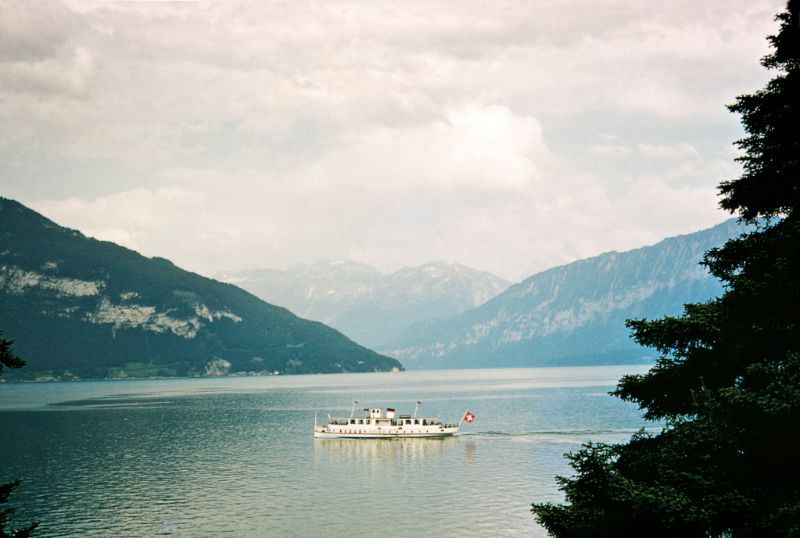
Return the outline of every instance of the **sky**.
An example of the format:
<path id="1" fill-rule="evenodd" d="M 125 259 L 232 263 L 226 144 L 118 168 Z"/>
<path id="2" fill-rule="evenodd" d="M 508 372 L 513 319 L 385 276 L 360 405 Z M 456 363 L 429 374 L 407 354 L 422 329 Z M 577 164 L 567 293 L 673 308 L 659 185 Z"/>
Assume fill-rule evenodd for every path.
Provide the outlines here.
<path id="1" fill-rule="evenodd" d="M 771 75 L 759 65 L 783 2 L 775 0 L 642 1 L 590 0 L 386 2 L 377 1 L 205 2 L 0 0 L 0 196 L 16 199 L 59 223 L 203 274 L 259 267 L 280 268 L 321 260 L 348 259 L 389 271 L 434 260 L 460 263 L 516 281 L 544 269 L 611 250 L 623 251 L 712 226 L 730 216 L 718 209 L 716 184 L 739 174 L 733 142 L 743 134 L 737 117 L 724 108 L 738 95 L 759 89 Z"/>

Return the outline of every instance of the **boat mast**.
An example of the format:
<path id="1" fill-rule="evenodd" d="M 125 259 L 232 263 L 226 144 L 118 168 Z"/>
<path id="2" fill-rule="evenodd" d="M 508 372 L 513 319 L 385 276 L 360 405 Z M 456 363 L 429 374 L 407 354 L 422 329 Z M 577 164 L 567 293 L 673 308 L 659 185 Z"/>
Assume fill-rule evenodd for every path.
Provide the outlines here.
<path id="1" fill-rule="evenodd" d="M 358 403 L 358 401 L 354 400 L 353 403 L 350 418 L 353 418 L 355 412 L 356 406 Z"/>
<path id="2" fill-rule="evenodd" d="M 417 419 L 418 409 L 422 402 L 421 401 L 417 401 L 415 407 L 413 418 Z"/>

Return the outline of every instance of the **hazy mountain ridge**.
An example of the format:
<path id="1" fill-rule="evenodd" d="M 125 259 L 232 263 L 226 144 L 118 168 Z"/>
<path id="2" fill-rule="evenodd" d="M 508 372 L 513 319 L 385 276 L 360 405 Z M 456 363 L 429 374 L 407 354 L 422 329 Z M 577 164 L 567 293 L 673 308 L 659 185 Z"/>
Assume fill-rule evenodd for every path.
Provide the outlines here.
<path id="1" fill-rule="evenodd" d="M 49 371 L 61 376 L 65 371 L 83 377 L 220 373 L 225 371 L 299 373 L 386 370 L 400 367 L 399 362 L 359 346 L 331 328 L 299 318 L 287 310 L 266 303 L 238 288 L 181 269 L 163 258 L 148 259 L 125 247 L 85 237 L 80 232 L 64 228 L 13 200 L 0 199 L 0 329 L 17 340 L 15 350 L 30 363 L 25 372 Z"/>
<path id="2" fill-rule="evenodd" d="M 626 318 L 653 317 L 680 313 L 684 304 L 707 300 L 721 293 L 721 284 L 698 264 L 706 251 L 741 233 L 745 229 L 732 219 L 707 230 L 666 239 L 654 245 L 625 252 L 611 252 L 541 272 L 515 285 L 483 305 L 447 320 L 414 326 L 392 344 L 378 349 L 405 362 L 407 367 L 533 366 L 532 365 L 639 361 L 651 359 L 655 352 L 635 345 L 623 323 Z"/>
<path id="3" fill-rule="evenodd" d="M 327 261 L 304 265 L 298 265 L 285 270 L 269 269 L 230 272 L 216 275 L 222 280 L 236 284 L 267 301 L 283 306 L 304 317 L 321 321 L 338 329 L 361 344 L 377 346 L 396 339 L 406 328 L 421 321 L 447 318 L 483 303 L 506 288 L 510 283 L 491 274 L 456 264 L 434 262 L 414 267 L 405 267 L 389 274 L 384 274 L 370 266 L 348 261 Z"/>

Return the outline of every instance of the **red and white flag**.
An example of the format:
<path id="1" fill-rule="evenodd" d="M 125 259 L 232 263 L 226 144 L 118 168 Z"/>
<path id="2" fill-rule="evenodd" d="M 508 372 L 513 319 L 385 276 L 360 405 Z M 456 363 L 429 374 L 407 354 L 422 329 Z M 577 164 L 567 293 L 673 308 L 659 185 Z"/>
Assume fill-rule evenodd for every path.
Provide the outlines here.
<path id="1" fill-rule="evenodd" d="M 472 423 L 475 419 L 476 417 L 477 416 L 470 412 L 472 411 L 467 411 L 464 416 L 463 420 L 468 423 Z"/>

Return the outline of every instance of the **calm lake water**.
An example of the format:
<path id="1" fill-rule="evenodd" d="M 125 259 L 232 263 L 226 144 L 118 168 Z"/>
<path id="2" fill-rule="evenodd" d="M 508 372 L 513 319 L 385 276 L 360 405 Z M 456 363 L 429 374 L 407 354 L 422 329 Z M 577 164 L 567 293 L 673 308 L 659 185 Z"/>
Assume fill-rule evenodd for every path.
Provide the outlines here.
<path id="1" fill-rule="evenodd" d="M 17 521 L 39 520 L 38 536 L 297 536 L 416 536 L 545 536 L 528 512 L 532 501 L 560 500 L 553 476 L 571 472 L 561 454 L 577 449 L 586 440 L 623 441 L 646 424 L 635 407 L 607 395 L 622 374 L 645 372 L 645 366 L 473 370 L 305 376 L 20 384 L 0 384 L 0 482 L 21 477 L 23 484 L 13 497 Z M 441 416 L 446 422 L 456 422 L 469 407 L 478 417 L 459 437 L 442 440 L 313 440 L 314 411 L 349 415 L 353 399 L 363 406 L 397 407 L 400 412 L 412 412 L 415 400 L 423 400 L 421 414 Z"/>

